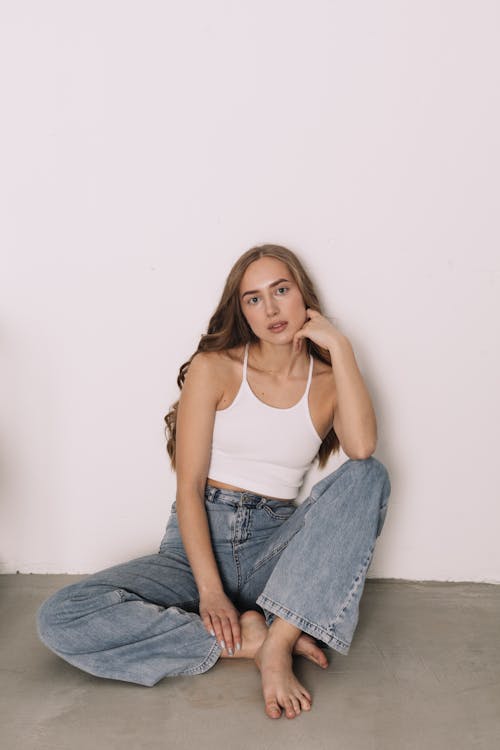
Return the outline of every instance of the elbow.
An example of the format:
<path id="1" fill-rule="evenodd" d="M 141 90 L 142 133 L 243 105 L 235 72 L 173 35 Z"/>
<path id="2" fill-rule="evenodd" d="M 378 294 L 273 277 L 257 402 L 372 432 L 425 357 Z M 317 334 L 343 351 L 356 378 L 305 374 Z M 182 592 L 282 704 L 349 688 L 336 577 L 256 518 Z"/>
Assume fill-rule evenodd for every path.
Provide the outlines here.
<path id="1" fill-rule="evenodd" d="M 188 498 L 196 497 L 200 498 L 204 498 L 206 479 L 200 479 L 198 480 L 186 480 L 178 481 L 176 491 L 176 501 L 182 500 L 187 497 Z"/>
<path id="2" fill-rule="evenodd" d="M 376 447 L 376 442 L 373 443 L 360 446 L 354 450 L 350 450 L 348 451 L 344 449 L 344 451 L 348 457 L 353 460 L 363 460 L 368 458 L 374 454 Z"/>

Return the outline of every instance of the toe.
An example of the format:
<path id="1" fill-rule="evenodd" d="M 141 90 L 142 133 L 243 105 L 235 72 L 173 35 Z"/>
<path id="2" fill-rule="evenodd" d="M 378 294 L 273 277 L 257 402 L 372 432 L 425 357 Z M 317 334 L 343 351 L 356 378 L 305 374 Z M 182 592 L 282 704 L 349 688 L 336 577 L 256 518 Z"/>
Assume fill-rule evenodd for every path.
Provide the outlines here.
<path id="1" fill-rule="evenodd" d="M 271 718 L 279 718 L 281 715 L 281 710 L 277 703 L 278 702 L 274 699 L 266 702 L 266 711 L 267 715 Z"/>
<path id="2" fill-rule="evenodd" d="M 326 656 L 322 650 L 317 647 L 315 647 L 315 652 L 316 660 L 319 665 L 323 667 L 328 665 L 328 661 Z"/>
<path id="3" fill-rule="evenodd" d="M 300 697 L 300 701 L 305 700 L 310 704 L 312 703 L 312 698 L 309 692 L 304 688 L 302 688 Z"/>
<path id="4" fill-rule="evenodd" d="M 291 699 L 287 698 L 284 702 L 285 714 L 288 719 L 292 719 L 296 717 L 296 714 L 294 706 Z"/>
<path id="5" fill-rule="evenodd" d="M 301 695 L 300 698 L 300 704 L 302 709 L 308 712 L 311 708 L 311 701 L 305 695 Z"/>

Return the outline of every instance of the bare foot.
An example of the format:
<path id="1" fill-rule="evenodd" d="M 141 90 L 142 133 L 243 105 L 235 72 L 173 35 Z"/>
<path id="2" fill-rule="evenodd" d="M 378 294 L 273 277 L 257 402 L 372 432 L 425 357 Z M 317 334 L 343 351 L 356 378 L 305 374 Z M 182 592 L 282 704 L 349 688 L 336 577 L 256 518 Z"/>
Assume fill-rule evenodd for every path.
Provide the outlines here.
<path id="1" fill-rule="evenodd" d="M 248 658 L 253 659 L 257 651 L 264 641 L 267 635 L 268 629 L 264 616 L 258 612 L 253 610 L 249 610 L 240 615 L 240 622 L 242 638 L 242 649 L 238 651 L 234 648 L 234 655 L 230 656 L 226 648 L 221 653 L 221 658 Z M 322 650 L 318 647 L 312 637 L 304 633 L 302 633 L 296 642 L 293 649 L 293 654 L 303 656 L 309 660 L 323 668 L 328 667 L 328 661 L 326 656 Z"/>
<path id="2" fill-rule="evenodd" d="M 304 633 L 302 633 L 296 642 L 292 653 L 296 655 L 301 655 L 323 668 L 327 668 L 329 663 L 324 651 L 316 645 L 314 638 Z"/>
<path id="3" fill-rule="evenodd" d="M 255 661 L 261 673 L 262 683 L 266 714 L 271 718 L 276 719 L 281 717 L 281 708 L 285 708 L 285 716 L 290 719 L 295 718 L 303 710 L 310 711 L 312 699 L 309 693 L 296 678 L 292 670 L 292 651 L 290 645 L 280 637 L 273 634 L 272 629 L 270 629 L 265 640 L 255 655 Z"/>
<path id="4" fill-rule="evenodd" d="M 241 630 L 241 641 L 242 647 L 240 650 L 234 649 L 234 655 L 230 656 L 226 648 L 221 651 L 221 658 L 248 658 L 253 659 L 256 652 L 266 638 L 268 628 L 264 617 L 256 611 L 249 610 L 242 613 L 239 619 Z"/>

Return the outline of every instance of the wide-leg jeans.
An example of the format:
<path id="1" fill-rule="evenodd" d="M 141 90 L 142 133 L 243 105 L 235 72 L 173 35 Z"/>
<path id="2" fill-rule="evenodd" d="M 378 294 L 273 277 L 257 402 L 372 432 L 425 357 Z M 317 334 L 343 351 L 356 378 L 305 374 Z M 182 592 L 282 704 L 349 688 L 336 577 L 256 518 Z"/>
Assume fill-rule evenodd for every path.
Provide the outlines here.
<path id="1" fill-rule="evenodd" d="M 348 653 L 358 620 L 360 600 L 377 539 L 384 523 L 391 488 L 388 473 L 383 464 L 372 456 L 361 460 L 348 460 L 313 486 L 309 497 L 300 504 L 266 498 L 257 494 L 221 489 L 205 485 L 205 502 L 212 542 L 224 590 L 241 613 L 250 608 L 263 613 L 269 625 L 277 615 L 344 655 Z M 93 675 L 152 686 L 166 676 L 200 674 L 211 668 L 220 656 L 222 650 L 216 638 L 207 631 L 199 615 L 199 595 L 179 531 L 174 502 L 159 552 L 108 568 L 60 590 L 44 602 L 37 613 L 38 634 L 44 643 L 67 662 Z"/>

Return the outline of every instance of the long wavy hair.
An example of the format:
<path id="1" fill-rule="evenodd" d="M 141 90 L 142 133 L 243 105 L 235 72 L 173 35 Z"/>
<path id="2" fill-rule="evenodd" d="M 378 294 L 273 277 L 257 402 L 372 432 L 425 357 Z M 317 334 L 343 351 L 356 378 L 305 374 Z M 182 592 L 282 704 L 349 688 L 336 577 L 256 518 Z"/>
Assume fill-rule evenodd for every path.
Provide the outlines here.
<path id="1" fill-rule="evenodd" d="M 266 244 L 249 249 L 235 262 L 228 276 L 219 302 L 209 322 L 206 334 L 202 334 L 197 348 L 188 361 L 181 365 L 177 379 L 177 386 L 182 390 L 187 371 L 191 362 L 198 352 L 221 351 L 259 340 L 248 324 L 242 312 L 239 296 L 239 288 L 241 280 L 248 266 L 256 260 L 265 256 L 276 258 L 286 264 L 300 290 L 306 307 L 322 312 L 318 298 L 312 282 L 303 265 L 292 251 L 280 245 Z M 176 426 L 179 398 L 170 408 L 164 419 L 166 424 L 165 433 L 167 440 L 167 449 L 172 469 L 176 470 Z M 330 455 L 338 451 L 340 446 L 339 440 L 332 427 L 322 442 L 315 458 L 318 462 L 319 468 L 324 468 Z M 331 366 L 331 358 L 328 350 L 318 346 L 309 339 L 305 338 L 307 352 L 319 360 Z"/>

